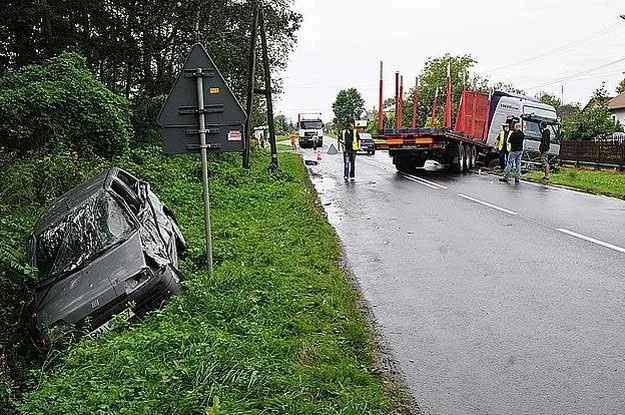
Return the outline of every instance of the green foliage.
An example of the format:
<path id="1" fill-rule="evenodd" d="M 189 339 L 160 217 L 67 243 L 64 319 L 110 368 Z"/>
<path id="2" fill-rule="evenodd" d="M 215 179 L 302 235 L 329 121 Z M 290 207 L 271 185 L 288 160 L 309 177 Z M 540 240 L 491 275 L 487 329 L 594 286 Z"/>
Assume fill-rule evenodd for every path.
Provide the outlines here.
<path id="1" fill-rule="evenodd" d="M 8 0 L 0 17 L 0 74 L 34 63 L 41 63 L 45 57 L 55 56 L 68 50 L 78 51 L 87 58 L 90 68 L 107 87 L 131 100 L 138 111 L 133 120 L 139 144 L 155 142 L 154 123 L 159 110 L 151 101 L 168 93 L 191 45 L 197 42 L 203 43 L 239 98 L 244 103 L 248 74 L 250 30 L 254 0 L 228 1 L 217 0 L 185 1 L 154 0 L 150 1 L 128 0 L 103 1 L 29 0 Z M 281 91 L 281 82 L 278 75 L 288 65 L 288 58 L 296 43 L 296 35 L 302 20 L 301 14 L 295 12 L 291 1 L 277 0 L 266 0 L 262 2 L 265 14 L 269 56 L 274 78 L 273 89 L 275 95 Z M 257 120 L 264 111 L 262 103 L 254 107 L 253 119 Z M 257 74 L 257 85 L 263 85 L 261 69 Z"/>
<path id="2" fill-rule="evenodd" d="M 601 87 L 595 91 L 590 103 L 582 110 L 577 112 L 563 123 L 562 130 L 563 138 L 570 140 L 590 140 L 599 137 L 605 136 L 623 130 L 620 122 L 613 117 L 607 106 L 608 98 L 604 82 Z"/>
<path id="3" fill-rule="evenodd" d="M 450 74 L 452 82 L 452 108 L 456 110 L 459 104 L 462 90 L 461 86 L 464 78 L 467 83 L 474 85 L 478 90 L 487 89 L 486 80 L 476 75 L 471 76 L 471 70 L 477 62 L 470 55 L 454 56 L 447 54 L 436 58 L 430 57 L 425 63 L 423 68 L 418 77 L 419 81 L 417 113 L 417 126 L 425 126 L 431 116 L 436 88 L 439 87 L 439 98 L 435 117 L 440 118 L 436 124 L 440 124 L 442 120 L 445 100 L 445 92 L 447 73 L 447 65 L 450 64 Z M 410 125 L 414 98 L 414 86 L 405 93 L 403 111 L 403 126 Z M 387 128 L 393 126 L 395 119 L 394 114 L 388 114 L 384 124 Z M 395 98 L 385 100 L 384 108 L 394 107 Z"/>
<path id="4" fill-rule="evenodd" d="M 560 108 L 562 104 L 561 100 L 557 97 L 555 95 L 544 92 L 542 92 L 537 95 L 537 97 L 542 103 L 553 106 L 555 109 L 559 117 L 561 117 Z"/>
<path id="5" fill-rule="evenodd" d="M 619 94 L 625 92 L 625 79 L 624 79 L 620 81 L 616 89 L 616 93 Z"/>
<path id="6" fill-rule="evenodd" d="M 366 132 L 372 134 L 378 133 L 377 132 L 377 120 L 371 120 L 367 123 Z"/>
<path id="7" fill-rule="evenodd" d="M 503 91 L 515 94 L 519 94 L 524 95 L 527 93 L 525 91 L 514 86 L 513 84 L 509 83 L 499 82 L 497 82 L 493 84 L 492 89 L 495 90 Z"/>
<path id="8" fill-rule="evenodd" d="M 281 114 L 280 114 L 274 117 L 274 127 L 277 135 L 282 135 L 287 134 L 291 131 L 293 131 L 293 125 L 287 119 L 285 115 Z"/>
<path id="9" fill-rule="evenodd" d="M 143 148 L 153 146 L 162 146 L 162 141 L 160 127 L 157 122 L 157 115 L 166 99 L 166 95 L 158 95 L 154 97 L 141 95 L 133 98 L 131 102 L 131 107 L 132 115 L 131 122 L 134 133 L 134 138 L 130 144 L 131 148 Z"/>
<path id="10" fill-rule="evenodd" d="M 365 110 L 364 101 L 359 91 L 354 88 L 348 88 L 338 92 L 335 101 L 332 105 L 333 112 L 335 117 L 334 122 L 340 129 L 344 128 L 347 122 L 352 122 L 353 124 L 355 120 L 360 119 L 360 117 Z"/>
<path id="11" fill-rule="evenodd" d="M 581 109 L 580 105 L 576 103 L 572 103 L 574 104 L 567 104 L 561 105 L 558 109 L 558 115 L 561 119 L 564 124 L 566 122 L 578 113 Z"/>
<path id="12" fill-rule="evenodd" d="M 249 173 L 241 170 L 238 156 L 214 155 L 210 161 L 212 214 L 215 267 L 214 275 L 208 275 L 204 263 L 204 241 L 198 159 L 191 155 L 170 157 L 156 156 L 143 152 L 122 165 L 151 183 L 153 188 L 176 214 L 189 245 L 188 256 L 180 263 L 187 279 L 185 291 L 143 322 L 121 333 L 108 333 L 93 341 L 83 341 L 73 346 L 61 364 L 50 370 L 34 373 L 43 380 L 19 405 L 22 414 L 168 414 L 217 413 L 221 415 L 251 413 L 310 414 L 377 414 L 390 412 L 390 398 L 385 395 L 379 378 L 373 374 L 372 347 L 370 336 L 357 306 L 355 294 L 338 265 L 340 250 L 331 227 L 322 217 L 304 165 L 298 155 L 280 153 L 280 172 L 266 170 L 268 152 L 253 151 L 253 169 Z"/>
<path id="13" fill-rule="evenodd" d="M 66 53 L 47 61 L 44 65 L 31 65 L 16 71 L 10 72 L 0 79 L 0 126 L 9 131 L 0 140 L 0 145 L 8 149 L 26 152 L 63 148 L 70 148 L 83 154 L 107 157 L 124 153 L 128 146 L 129 137 L 128 128 L 128 106 L 125 100 L 108 90 L 94 78 L 87 68 L 85 59 L 78 54 Z"/>

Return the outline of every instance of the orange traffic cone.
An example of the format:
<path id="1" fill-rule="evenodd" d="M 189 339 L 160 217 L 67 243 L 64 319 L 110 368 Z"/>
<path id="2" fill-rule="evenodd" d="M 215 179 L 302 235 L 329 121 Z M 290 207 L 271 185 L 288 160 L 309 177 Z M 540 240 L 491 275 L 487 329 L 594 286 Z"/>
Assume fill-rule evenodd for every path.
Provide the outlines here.
<path id="1" fill-rule="evenodd" d="M 317 152 L 317 161 L 321 161 L 322 159 L 321 153 L 319 149 Z"/>

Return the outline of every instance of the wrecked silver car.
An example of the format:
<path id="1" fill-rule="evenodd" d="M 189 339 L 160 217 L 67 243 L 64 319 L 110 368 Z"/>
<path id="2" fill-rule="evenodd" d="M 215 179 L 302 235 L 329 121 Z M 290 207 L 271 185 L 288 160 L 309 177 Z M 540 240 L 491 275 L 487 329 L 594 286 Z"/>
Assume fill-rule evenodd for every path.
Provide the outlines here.
<path id="1" fill-rule="evenodd" d="M 168 298 L 181 290 L 178 256 L 185 248 L 185 241 L 171 212 L 154 194 L 147 183 L 118 168 L 111 169 L 69 191 L 59 199 L 39 218 L 29 242 L 29 263 L 37 268 L 38 282 L 35 289 L 34 302 L 37 328 L 41 331 L 48 328 L 65 330 L 84 327 L 86 331 L 95 330 L 110 320 L 113 315 L 125 310 L 140 313 L 159 306 Z"/>

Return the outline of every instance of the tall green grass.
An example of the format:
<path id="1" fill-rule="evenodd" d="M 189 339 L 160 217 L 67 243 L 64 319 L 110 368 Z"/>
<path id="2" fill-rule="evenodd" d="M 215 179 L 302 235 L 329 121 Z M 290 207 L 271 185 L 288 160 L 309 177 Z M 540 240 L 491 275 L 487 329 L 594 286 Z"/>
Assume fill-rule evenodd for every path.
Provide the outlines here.
<path id="1" fill-rule="evenodd" d="M 33 379 L 41 379 L 18 406 L 24 414 L 307 414 L 379 414 L 407 411 L 399 404 L 401 393 L 391 397 L 374 368 L 374 348 L 368 327 L 357 305 L 356 294 L 339 267 L 340 250 L 332 229 L 320 213 L 314 192 L 300 158 L 293 154 L 280 154 L 281 172 L 271 172 L 266 169 L 269 160 L 267 152 L 255 151 L 251 173 L 242 172 L 237 157 L 220 157 L 211 162 L 211 199 L 215 268 L 214 275 L 208 275 L 204 262 L 203 212 L 198 158 L 191 156 L 146 156 L 142 163 L 126 166 L 151 183 L 154 190 L 174 211 L 189 245 L 188 256 L 180 263 L 186 278 L 186 289 L 162 310 L 154 312 L 146 320 L 119 333 L 107 333 L 93 341 L 83 341 L 73 346 L 59 364 L 49 371 L 33 373 Z"/>
<path id="2" fill-rule="evenodd" d="M 587 192 L 606 195 L 621 198 L 625 198 L 625 174 L 615 172 L 587 170 L 568 168 L 562 168 L 556 173 L 550 174 L 551 183 L 576 188 Z M 543 176 L 542 172 L 530 172 L 524 176 L 527 180 L 539 181 Z"/>

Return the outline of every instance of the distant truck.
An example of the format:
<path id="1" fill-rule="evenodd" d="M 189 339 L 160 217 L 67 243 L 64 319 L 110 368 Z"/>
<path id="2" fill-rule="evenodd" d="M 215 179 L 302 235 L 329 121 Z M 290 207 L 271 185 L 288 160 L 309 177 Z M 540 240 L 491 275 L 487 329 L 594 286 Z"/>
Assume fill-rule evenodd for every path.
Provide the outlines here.
<path id="1" fill-rule="evenodd" d="M 300 113 L 298 116 L 298 136 L 299 146 L 303 148 L 306 147 L 312 147 L 315 139 L 319 147 L 323 145 L 323 130 L 322 113 Z"/>

